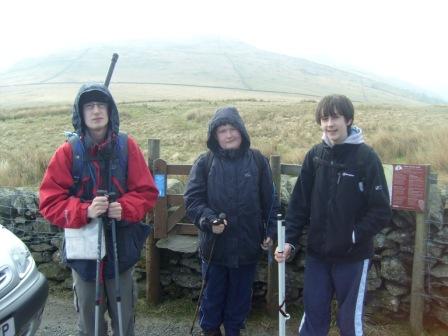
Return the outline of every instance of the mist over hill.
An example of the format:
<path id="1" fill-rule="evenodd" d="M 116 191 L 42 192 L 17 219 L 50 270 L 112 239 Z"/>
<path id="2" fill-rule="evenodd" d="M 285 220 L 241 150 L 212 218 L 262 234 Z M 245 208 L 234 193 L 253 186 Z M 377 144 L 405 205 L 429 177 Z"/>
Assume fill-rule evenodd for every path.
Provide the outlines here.
<path id="1" fill-rule="evenodd" d="M 306 60 L 265 51 L 237 41 L 214 39 L 198 39 L 181 42 L 138 41 L 109 45 L 97 45 L 23 61 L 0 73 L 0 107 L 71 102 L 80 84 L 89 81 L 103 82 L 113 53 L 119 53 L 119 58 L 112 80 L 114 92 L 122 90 L 121 101 L 164 98 L 168 86 L 172 92 L 170 97 L 185 94 L 192 98 L 202 98 L 212 90 L 216 91 L 214 95 L 219 97 L 223 91 L 243 92 L 247 96 L 257 93 L 266 93 L 299 98 L 313 97 L 317 99 L 325 94 L 338 93 L 345 94 L 355 101 L 367 103 L 382 103 L 415 104 L 425 103 L 436 104 L 445 102 L 421 92 L 417 92 L 404 86 L 399 86 L 364 75 L 338 69 Z M 203 91 L 201 97 L 196 97 L 203 88 L 209 91 Z"/>

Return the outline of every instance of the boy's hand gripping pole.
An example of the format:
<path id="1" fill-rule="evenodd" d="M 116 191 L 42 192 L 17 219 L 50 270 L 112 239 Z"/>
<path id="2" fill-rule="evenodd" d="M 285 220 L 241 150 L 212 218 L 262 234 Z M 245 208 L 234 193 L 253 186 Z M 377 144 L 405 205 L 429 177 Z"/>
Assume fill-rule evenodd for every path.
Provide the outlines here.
<path id="1" fill-rule="evenodd" d="M 285 336 L 286 330 L 286 322 L 290 317 L 290 315 L 286 313 L 285 294 L 285 262 L 280 262 L 282 263 L 278 263 L 278 284 L 279 286 L 278 291 L 279 313 L 279 336 Z M 277 214 L 277 223 L 278 245 L 278 252 L 282 253 L 284 252 L 285 238 L 285 225 L 283 220 L 281 214 Z"/>

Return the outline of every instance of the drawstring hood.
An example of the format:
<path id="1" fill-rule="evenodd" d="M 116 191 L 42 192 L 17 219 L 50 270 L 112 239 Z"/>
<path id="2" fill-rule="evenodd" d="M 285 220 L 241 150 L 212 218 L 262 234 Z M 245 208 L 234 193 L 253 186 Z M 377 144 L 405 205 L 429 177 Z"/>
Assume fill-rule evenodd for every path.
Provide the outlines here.
<path id="1" fill-rule="evenodd" d="M 238 111 L 235 107 L 224 107 L 217 110 L 212 118 L 209 123 L 208 129 L 208 133 L 207 146 L 211 151 L 218 155 L 222 157 L 231 159 L 239 156 L 250 148 L 250 138 L 246 129 L 243 121 Z M 220 126 L 225 125 L 229 124 L 236 128 L 240 132 L 242 140 L 240 148 L 236 149 L 222 149 L 219 144 L 216 137 L 216 129 Z"/>
<path id="2" fill-rule="evenodd" d="M 349 134 L 345 140 L 344 140 L 343 144 L 359 144 L 364 143 L 363 132 L 362 134 L 362 129 L 356 126 L 351 126 L 349 130 Z M 326 145 L 328 145 L 330 148 L 334 146 L 330 141 L 327 135 L 323 131 L 322 139 Z"/>
<path id="3" fill-rule="evenodd" d="M 91 83 L 82 85 L 76 97 L 72 110 L 72 122 L 75 132 L 80 136 L 86 136 L 86 126 L 83 119 L 82 109 L 84 104 L 90 101 L 95 101 L 106 102 L 108 105 L 108 111 L 109 121 L 108 128 L 113 134 L 117 135 L 119 132 L 119 116 L 117 106 L 109 90 L 105 85 L 97 83 Z"/>

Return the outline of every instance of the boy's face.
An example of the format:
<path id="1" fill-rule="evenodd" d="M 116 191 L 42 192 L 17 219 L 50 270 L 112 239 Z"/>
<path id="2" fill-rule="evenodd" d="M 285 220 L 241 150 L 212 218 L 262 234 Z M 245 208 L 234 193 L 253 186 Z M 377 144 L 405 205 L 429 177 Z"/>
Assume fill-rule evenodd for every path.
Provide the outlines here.
<path id="1" fill-rule="evenodd" d="M 92 101 L 87 103 L 83 105 L 82 110 L 83 108 L 83 117 L 85 124 L 90 131 L 98 131 L 107 130 L 109 120 L 108 113 L 108 104 L 103 102 L 96 102 Z"/>
<path id="2" fill-rule="evenodd" d="M 216 132 L 216 137 L 220 147 L 223 149 L 238 149 L 242 142 L 242 138 L 240 133 L 238 129 L 233 126 L 229 124 L 226 124 L 221 126 L 217 127 Z"/>
<path id="3" fill-rule="evenodd" d="M 345 120 L 345 116 L 340 115 L 336 110 L 334 115 L 325 116 L 321 117 L 320 125 L 322 130 L 328 138 L 332 144 L 342 144 L 348 135 L 347 131 L 347 127 L 352 123 L 352 120 Z"/>

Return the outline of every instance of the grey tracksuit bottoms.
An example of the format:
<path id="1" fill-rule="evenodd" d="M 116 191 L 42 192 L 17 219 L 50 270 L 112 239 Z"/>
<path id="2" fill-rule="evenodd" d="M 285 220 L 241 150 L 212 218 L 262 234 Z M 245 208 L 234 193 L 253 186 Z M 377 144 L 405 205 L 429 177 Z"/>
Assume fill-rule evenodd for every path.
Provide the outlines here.
<path id="1" fill-rule="evenodd" d="M 95 300 L 96 292 L 95 281 L 91 282 L 85 281 L 72 269 L 74 296 L 74 303 L 78 318 L 78 324 L 79 336 L 93 336 L 95 329 Z M 120 286 L 123 324 L 124 336 L 134 336 L 134 309 L 137 296 L 136 289 L 133 278 L 133 268 L 132 268 L 120 274 Z M 106 309 L 111 320 L 113 335 L 119 336 L 118 323 L 118 316 L 115 285 L 114 279 L 105 279 L 105 283 L 101 285 L 102 298 L 100 306 L 100 335 L 108 335 L 107 327 L 107 323 L 104 317 Z"/>

